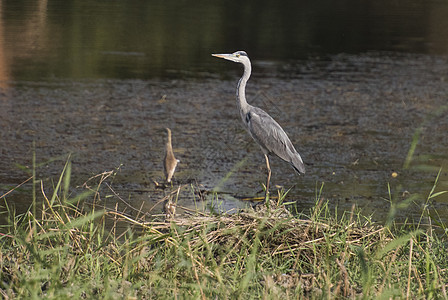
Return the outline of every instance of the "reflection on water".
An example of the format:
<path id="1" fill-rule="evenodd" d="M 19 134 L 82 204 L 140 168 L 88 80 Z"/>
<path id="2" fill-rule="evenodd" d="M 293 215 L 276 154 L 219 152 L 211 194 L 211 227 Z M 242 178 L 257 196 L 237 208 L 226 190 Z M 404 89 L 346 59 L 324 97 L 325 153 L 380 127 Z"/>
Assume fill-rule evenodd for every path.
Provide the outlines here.
<path id="1" fill-rule="evenodd" d="M 234 92 L 241 68 L 216 62 L 210 53 L 246 49 L 253 60 L 253 77 L 248 84 L 248 102 L 266 110 L 285 128 L 307 165 L 307 175 L 298 177 L 289 165 L 275 158 L 271 159 L 272 183 L 291 190 L 288 197 L 298 201 L 298 206 L 304 209 L 313 205 L 321 182 L 325 182 L 323 197 L 343 210 L 355 203 L 382 220 L 389 210 L 388 183 L 398 200 L 408 193 L 427 194 L 440 166 L 447 167 L 448 127 L 446 109 L 448 63 L 446 57 L 432 54 L 448 54 L 447 21 L 448 3 L 441 1 L 323 1 L 316 3 L 259 1 L 254 5 L 224 1 L 143 2 L 139 1 L 0 1 L 0 156 L 0 194 L 29 177 L 23 167 L 30 169 L 33 141 L 39 162 L 68 156 L 72 152 L 74 182 L 79 185 L 92 175 L 120 167 L 112 185 L 122 199 L 148 210 L 169 192 L 154 188 L 153 180 L 162 181 L 165 127 L 172 128 L 174 154 L 180 161 L 174 186 L 186 184 L 178 200 L 186 207 L 205 205 L 198 196 L 208 191 L 219 191 L 214 203 L 225 210 L 245 204 L 234 199 L 257 195 L 266 177 L 262 152 L 241 127 L 234 101 Z M 65 162 L 61 160 L 38 167 L 38 175 L 47 181 L 59 175 Z M 418 128 L 420 133 L 411 169 L 403 169 L 403 163 L 409 151 L 413 135 Z M 422 195 L 401 217 L 418 217 L 425 199 Z M 432 203 L 446 219 L 448 215 L 446 198 L 439 197 Z M 448 189 L 447 172 L 442 171 L 439 189 Z M 23 201 L 23 195 L 17 191 L 15 200 Z"/>
<path id="2" fill-rule="evenodd" d="M 360 53 L 368 51 L 394 51 L 433 54 L 448 54 L 448 2 L 435 0 L 365 1 L 352 0 L 338 1 L 323 0 L 315 2 L 291 1 L 280 2 L 261 0 L 256 2 L 234 3 L 227 1 L 65 1 L 29 0 L 23 1 L 5 0 L 0 3 L 3 32 L 1 39 L 3 48 L 2 53 L 8 63 L 14 80 L 28 80 L 60 78 L 138 78 L 199 76 L 197 72 L 214 72 L 226 68 L 210 59 L 209 54 L 216 52 L 231 52 L 238 49 L 244 49 L 253 57 L 278 61 L 341 53 Z"/>

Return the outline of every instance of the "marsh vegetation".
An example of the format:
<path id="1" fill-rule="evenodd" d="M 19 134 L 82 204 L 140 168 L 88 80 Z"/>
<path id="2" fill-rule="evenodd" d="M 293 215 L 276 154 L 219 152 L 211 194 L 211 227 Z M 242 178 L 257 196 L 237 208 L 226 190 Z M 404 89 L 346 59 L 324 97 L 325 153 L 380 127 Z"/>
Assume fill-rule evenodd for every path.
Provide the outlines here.
<path id="1" fill-rule="evenodd" d="M 427 207 L 422 210 L 420 223 L 399 224 L 393 220 L 384 225 L 375 224 L 354 206 L 351 211 L 342 212 L 332 211 L 324 197 L 325 185 L 316 188 L 315 205 L 309 212 L 297 212 L 288 202 L 288 192 L 279 189 L 278 195 L 269 205 L 246 209 L 233 214 L 216 214 L 206 210 L 199 210 L 167 218 L 163 215 L 149 216 L 138 208 L 116 209 L 100 207 L 106 198 L 115 196 L 112 189 L 115 170 L 91 177 L 75 194 L 70 182 L 72 165 L 69 160 L 58 178 L 51 184 L 33 178 L 33 203 L 25 213 L 17 215 L 5 194 L 1 199 L 10 223 L 1 229 L 0 291 L 4 299 L 22 298 L 35 299 L 93 298 L 160 299 L 187 298 L 193 299 L 238 298 L 242 299 L 353 298 L 447 298 L 448 273 L 447 228 L 435 215 L 429 214 L 430 201 L 445 192 L 436 192 L 437 179 L 427 192 Z M 165 196 L 175 199 L 178 186 Z"/>

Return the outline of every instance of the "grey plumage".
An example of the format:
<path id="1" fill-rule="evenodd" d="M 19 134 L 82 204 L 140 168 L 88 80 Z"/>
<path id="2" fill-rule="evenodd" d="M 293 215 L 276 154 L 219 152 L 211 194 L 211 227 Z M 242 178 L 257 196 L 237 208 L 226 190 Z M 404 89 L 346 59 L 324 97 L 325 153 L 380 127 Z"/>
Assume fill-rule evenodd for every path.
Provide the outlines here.
<path id="1" fill-rule="evenodd" d="M 290 163 L 297 173 L 305 173 L 305 167 L 300 155 L 296 150 L 286 133 L 278 123 L 268 114 L 263 110 L 247 103 L 245 95 L 246 84 L 251 74 L 251 64 L 246 52 L 242 51 L 238 51 L 231 54 L 211 54 L 213 56 L 243 64 L 244 68 L 244 73 L 238 83 L 236 94 L 237 98 L 237 106 L 242 120 L 245 127 L 251 136 L 260 146 L 265 156 L 268 172 L 268 177 L 266 187 L 266 194 L 268 194 L 269 184 L 271 172 L 270 168 L 268 155 L 272 153 L 276 155 L 285 161 Z"/>

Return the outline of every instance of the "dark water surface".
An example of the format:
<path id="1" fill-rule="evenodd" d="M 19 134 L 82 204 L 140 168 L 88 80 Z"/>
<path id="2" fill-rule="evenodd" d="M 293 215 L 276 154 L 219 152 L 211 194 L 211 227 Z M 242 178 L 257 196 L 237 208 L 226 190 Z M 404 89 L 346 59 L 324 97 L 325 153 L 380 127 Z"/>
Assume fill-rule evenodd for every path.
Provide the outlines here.
<path id="1" fill-rule="evenodd" d="M 11 1 L 0 1 L 0 159 L 0 196 L 30 176 L 21 166 L 30 169 L 34 142 L 37 161 L 58 160 L 38 166 L 37 173 L 49 187 L 59 176 L 68 154 L 72 152 L 73 182 L 79 186 L 90 177 L 105 171 L 119 169 L 112 183 L 113 188 L 127 202 L 148 210 L 169 191 L 154 188 L 153 180 L 161 182 L 166 127 L 172 128 L 174 152 L 181 161 L 173 189 L 182 184 L 206 191 L 221 191 L 215 196 L 209 196 L 225 210 L 246 205 L 237 199 L 256 196 L 265 177 L 265 163 L 261 151 L 242 128 L 235 105 L 234 90 L 242 70 L 240 66 L 210 57 L 211 53 L 245 49 L 253 60 L 253 75 L 248 85 L 248 102 L 266 110 L 283 126 L 305 161 L 308 173 L 298 177 L 289 165 L 276 158 L 271 159 L 273 192 L 275 185 L 292 188 L 287 199 L 302 209 L 312 206 L 322 183 L 324 197 L 341 210 L 350 210 L 354 203 L 379 220 L 385 220 L 390 209 L 388 183 L 396 203 L 413 194 L 420 194 L 407 208 L 399 211 L 397 217 L 418 219 L 438 171 L 442 167 L 437 191 L 448 190 L 448 17 L 448 1 L 353 1 L 283 2 L 259 1 L 255 2 L 157 1 Z M 18 190 L 5 198 L 20 208 L 30 204 L 29 192 Z M 448 198 L 442 195 L 429 202 L 446 221 L 448 217 Z M 187 187 L 181 193 L 179 202 L 186 207 L 203 206 L 203 202 L 192 203 L 192 194 L 198 199 L 198 193 Z M 409 169 L 403 167 L 414 137 L 416 148 Z M 119 201 L 115 195 L 108 200 L 110 205 Z"/>
<path id="2" fill-rule="evenodd" d="M 57 78 L 89 78 L 146 79 L 156 77 L 197 77 L 203 72 L 207 73 L 228 70 L 228 66 L 218 63 L 210 57 L 210 53 L 232 52 L 239 49 L 246 50 L 253 59 L 272 61 L 287 61 L 343 53 L 357 54 L 369 51 L 392 51 L 444 55 L 448 54 L 448 3 L 444 0 L 374 0 L 369 1 L 349 0 L 333 1 L 329 0 L 311 1 L 223 1 L 149 1 L 131 0 L 127 1 L 71 0 L 3 0 L 0 5 L 0 35 L 2 58 L 3 80 L 37 80 Z"/>

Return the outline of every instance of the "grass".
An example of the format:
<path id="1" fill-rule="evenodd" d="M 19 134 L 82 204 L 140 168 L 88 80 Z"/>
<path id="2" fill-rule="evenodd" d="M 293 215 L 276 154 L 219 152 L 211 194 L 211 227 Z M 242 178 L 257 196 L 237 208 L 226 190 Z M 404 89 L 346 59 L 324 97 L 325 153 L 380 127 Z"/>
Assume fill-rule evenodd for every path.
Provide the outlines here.
<path id="1" fill-rule="evenodd" d="M 308 213 L 291 213 L 285 200 L 286 192 L 279 191 L 278 200 L 255 210 L 249 209 L 232 215 L 197 212 L 165 220 L 149 218 L 143 214 L 133 217 L 116 210 L 98 209 L 99 205 L 87 205 L 99 201 L 102 196 L 102 186 L 106 185 L 112 172 L 100 174 L 85 184 L 85 192 L 73 197 L 70 193 L 71 165 L 68 161 L 54 186 L 46 188 L 42 181 L 34 180 L 33 204 L 26 213 L 17 216 L 6 200 L 7 195 L 1 197 L 11 224 L 2 228 L 0 239 L 0 292 L 4 299 L 24 298 L 29 299 L 118 299 L 263 299 L 408 298 L 436 298 L 447 299 L 448 275 L 448 233 L 441 223 L 419 222 L 414 225 L 400 226 L 392 221 L 383 226 L 374 223 L 355 208 L 341 215 L 332 212 L 322 196 L 323 185 L 316 193 L 316 206 Z M 428 194 L 428 201 L 439 195 L 433 187 Z M 422 219 L 430 217 L 426 207 L 422 213 Z"/>

